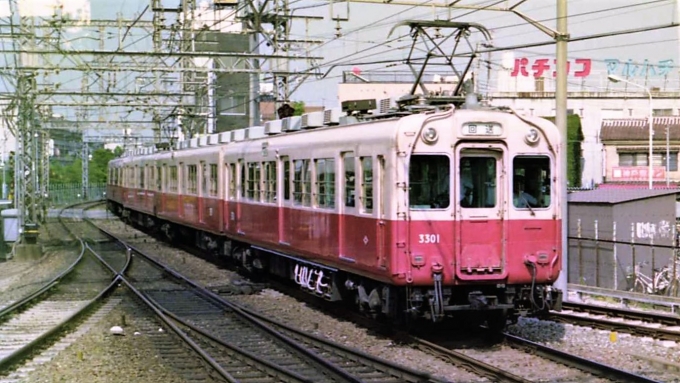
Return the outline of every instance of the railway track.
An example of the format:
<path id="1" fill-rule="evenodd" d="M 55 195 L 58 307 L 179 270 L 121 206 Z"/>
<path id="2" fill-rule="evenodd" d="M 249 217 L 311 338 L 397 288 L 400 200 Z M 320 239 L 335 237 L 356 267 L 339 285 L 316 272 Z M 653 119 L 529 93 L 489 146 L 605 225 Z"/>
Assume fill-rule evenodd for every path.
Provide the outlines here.
<path id="1" fill-rule="evenodd" d="M 562 312 L 551 312 L 549 319 L 560 322 L 591 327 L 611 331 L 651 337 L 657 339 L 680 342 L 680 316 L 672 314 L 666 314 L 589 304 L 569 302 L 564 304 Z"/>
<path id="2" fill-rule="evenodd" d="M 52 279 L 42 284 L 22 298 L 8 305 L 0 311 L 0 373 L 2 377 L 0 381 L 11 382 L 23 379 L 32 368 L 20 368 L 22 363 L 31 363 L 30 358 L 40 350 L 61 339 L 67 329 L 84 320 L 102 303 L 105 296 L 113 290 L 112 275 L 94 258 L 87 254 L 84 245 L 77 259 L 67 268 Z"/>
<path id="3" fill-rule="evenodd" d="M 137 255 L 126 275 L 133 286 L 179 326 L 191 329 L 186 333 L 194 343 L 209 344 L 214 351 L 217 344 L 222 346 L 214 356 L 216 361 L 227 361 L 231 363 L 221 367 L 226 371 L 239 367 L 233 360 L 241 360 L 241 366 L 248 366 L 249 370 L 244 372 L 242 367 L 238 370 L 251 378 L 256 375 L 265 381 L 338 382 L 360 382 L 369 379 L 375 382 L 437 382 L 427 374 L 401 367 L 365 354 L 358 353 L 351 349 L 309 336 L 297 334 L 293 338 L 290 328 L 287 333 L 263 322 L 247 311 L 194 284 L 154 261 L 141 260 L 141 253 L 133 249 Z M 171 282 L 169 276 L 176 280 Z"/>

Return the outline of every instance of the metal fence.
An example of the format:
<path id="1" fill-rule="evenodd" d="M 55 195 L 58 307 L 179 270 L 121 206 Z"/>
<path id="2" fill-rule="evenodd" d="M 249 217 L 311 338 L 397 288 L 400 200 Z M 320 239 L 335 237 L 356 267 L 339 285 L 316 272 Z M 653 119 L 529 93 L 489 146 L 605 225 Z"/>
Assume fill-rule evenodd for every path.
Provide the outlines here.
<path id="1" fill-rule="evenodd" d="M 582 235 L 580 219 L 578 220 L 576 233 L 570 233 L 569 239 L 569 260 L 568 283 L 618 290 L 634 291 L 650 294 L 678 296 L 680 287 L 680 252 L 678 246 L 678 229 L 672 224 L 666 242 L 652 236 L 640 239 L 634 224 L 624 230 L 618 229 L 615 221 L 610 228 L 601 228 L 595 220 L 594 229 L 587 237 Z"/>
<path id="2" fill-rule="evenodd" d="M 56 184 L 50 184 L 48 188 L 49 192 L 47 200 L 48 207 L 55 207 L 62 206 L 82 201 L 87 201 L 100 199 L 105 197 L 106 183 L 99 183 L 89 184 L 87 189 L 85 191 L 81 183 L 58 183 Z"/>

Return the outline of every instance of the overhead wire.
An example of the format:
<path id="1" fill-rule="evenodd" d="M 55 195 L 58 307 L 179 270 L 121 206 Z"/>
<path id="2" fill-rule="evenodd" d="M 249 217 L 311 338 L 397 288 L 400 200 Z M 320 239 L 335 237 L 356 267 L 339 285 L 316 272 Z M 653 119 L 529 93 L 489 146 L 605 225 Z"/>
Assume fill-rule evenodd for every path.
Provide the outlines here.
<path id="1" fill-rule="evenodd" d="M 638 3 L 630 5 L 613 7 L 594 11 L 590 11 L 574 15 L 570 15 L 570 17 L 578 17 L 582 15 L 590 15 L 592 14 L 606 12 L 610 10 L 617 10 L 635 7 L 663 2 L 667 4 L 669 0 L 653 0 L 643 3 Z M 378 48 L 406 36 L 407 35 L 402 35 L 397 38 L 382 42 L 373 46 L 343 57 L 323 64 L 324 65 L 333 64 L 352 56 Z M 521 24 L 514 24 L 509 26 L 494 28 L 494 31 L 504 28 L 508 28 L 526 25 L 526 22 Z M 556 18 L 541 19 L 540 22 L 552 21 L 556 20 Z M 357 65 L 350 62 L 345 65 Z M 451 19 L 453 20 L 458 19 L 459 15 Z M 482 53 L 487 51 L 483 51 Z"/>

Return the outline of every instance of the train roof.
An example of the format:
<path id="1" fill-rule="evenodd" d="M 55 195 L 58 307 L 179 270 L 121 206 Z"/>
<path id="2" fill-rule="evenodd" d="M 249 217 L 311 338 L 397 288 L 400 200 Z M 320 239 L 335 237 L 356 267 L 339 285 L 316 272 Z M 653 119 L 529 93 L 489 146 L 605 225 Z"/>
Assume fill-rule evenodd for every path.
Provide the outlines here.
<path id="1" fill-rule="evenodd" d="M 237 142 L 252 141 L 274 136 L 279 137 L 288 135 L 297 137 L 297 133 L 301 134 L 312 131 L 328 131 L 333 133 L 334 128 L 354 126 L 362 126 L 366 124 L 378 125 L 382 122 L 395 121 L 408 117 L 408 119 L 424 119 L 426 115 L 436 112 L 442 112 L 456 107 L 452 104 L 442 104 L 438 97 L 421 98 L 386 99 L 378 100 L 372 99 L 344 101 L 342 106 L 315 112 L 268 121 L 263 125 L 205 135 L 176 142 L 173 146 L 169 144 L 130 149 L 125 152 L 122 158 L 146 157 L 157 158 L 160 153 L 180 152 L 187 150 L 195 151 L 200 148 L 219 147 Z M 513 114 L 522 120 L 546 128 L 550 125 L 554 125 L 548 121 L 538 117 L 520 116 L 506 108 L 496 108 L 475 103 L 469 107 L 464 106 L 462 110 Z M 366 135 L 383 134 L 391 134 L 391 132 L 375 132 L 370 128 L 362 133 Z M 556 132 L 552 139 L 558 139 Z"/>

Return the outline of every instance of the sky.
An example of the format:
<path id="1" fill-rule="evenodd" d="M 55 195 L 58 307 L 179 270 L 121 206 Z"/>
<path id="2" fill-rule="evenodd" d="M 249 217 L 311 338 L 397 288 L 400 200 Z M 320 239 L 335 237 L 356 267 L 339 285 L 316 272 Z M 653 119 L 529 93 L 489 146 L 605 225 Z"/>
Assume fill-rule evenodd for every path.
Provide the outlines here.
<path id="1" fill-rule="evenodd" d="M 350 70 L 357 65 L 364 72 L 378 69 L 400 71 L 406 69 L 404 65 L 387 68 L 355 64 L 378 59 L 405 59 L 407 52 L 402 47 L 409 44 L 409 38 L 385 45 L 382 50 L 375 47 L 386 40 L 390 27 L 399 21 L 409 19 L 448 19 L 479 23 L 492 31 L 493 45 L 498 48 L 552 40 L 549 36 L 530 25 L 516 15 L 503 12 L 457 10 L 453 11 L 411 7 L 356 4 L 350 6 L 350 22 L 341 23 L 343 36 L 312 52 L 324 56 L 324 61 L 346 64 L 341 68 L 336 68 L 323 80 L 316 79 L 308 80 L 294 96 L 309 104 L 317 104 L 320 97 L 327 104 L 337 99 L 337 85 L 342 70 Z M 570 42 L 568 49 L 568 56 L 572 66 L 569 79 L 570 85 L 587 81 L 589 90 L 597 91 L 606 86 L 607 63 L 612 66 L 619 60 L 614 70 L 616 74 L 632 73 L 633 68 L 625 68 L 627 61 L 643 65 L 645 58 L 655 69 L 644 71 L 648 76 L 642 76 L 643 69 L 638 68 L 635 75 L 643 81 L 649 81 L 672 66 L 672 77 L 678 86 L 678 28 L 669 28 L 663 30 L 613 37 L 607 37 L 579 42 Z M 672 23 L 676 20 L 676 1 L 581 0 L 568 0 L 568 25 L 570 36 L 575 38 L 620 30 L 648 27 Z M 497 70 L 504 62 L 512 66 L 514 59 L 528 58 L 529 65 L 542 58 L 555 59 L 555 45 L 542 47 L 517 49 L 506 52 L 492 52 L 490 60 Z M 556 0 L 528 0 L 517 9 L 536 20 L 543 20 L 546 26 L 555 29 Z M 575 59 L 591 59 L 591 74 L 587 79 L 575 77 L 575 71 L 582 68 L 576 64 Z M 322 32 L 320 28 L 315 30 L 315 37 L 332 38 L 334 31 Z M 460 4 L 478 3 L 484 5 L 495 3 L 490 1 L 477 2 L 467 1 Z M 395 32 L 408 33 L 407 28 L 403 27 Z M 658 69 L 663 60 L 663 70 Z M 332 26 L 325 23 L 328 30 Z"/>

